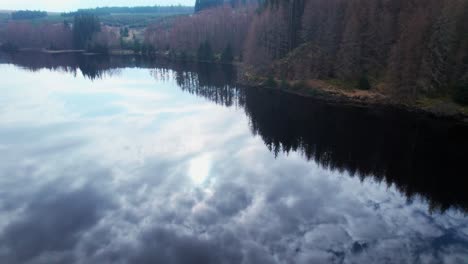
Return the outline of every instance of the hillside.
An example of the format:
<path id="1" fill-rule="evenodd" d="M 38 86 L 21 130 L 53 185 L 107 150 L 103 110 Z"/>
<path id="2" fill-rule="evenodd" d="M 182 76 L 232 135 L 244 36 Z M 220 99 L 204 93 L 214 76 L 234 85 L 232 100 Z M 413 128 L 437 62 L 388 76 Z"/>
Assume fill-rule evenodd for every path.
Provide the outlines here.
<path id="1" fill-rule="evenodd" d="M 312 0 L 273 1 L 269 0 L 262 6 L 261 11 L 253 20 L 246 43 L 245 61 L 251 74 L 258 76 L 272 75 L 279 80 L 299 80 L 318 79 L 338 82 L 349 88 L 369 89 L 380 92 L 400 102 L 414 102 L 423 97 L 450 97 L 461 103 L 467 103 L 468 73 L 468 2 L 463 0 Z"/>
<path id="2" fill-rule="evenodd" d="M 105 7 L 60 14 L 49 13 L 46 17 L 12 21 L 7 14 L 0 14 L 0 43 L 10 44 L 3 49 L 22 48 L 33 48 L 63 50 L 77 47 L 71 44 L 77 36 L 71 33 L 74 16 L 85 13 L 94 16 L 103 29 L 89 34 L 86 43 L 77 48 L 96 51 L 125 50 L 148 56 L 164 56 L 173 60 L 234 63 L 242 66 L 241 80 L 247 84 L 279 88 L 301 94 L 312 95 L 325 93 L 358 100 L 364 103 L 387 103 L 421 107 L 447 113 L 468 113 L 468 16 L 468 1 L 462 0 L 197 0 L 194 7 L 173 6 L 169 7 Z"/>
<path id="3" fill-rule="evenodd" d="M 19 21 L 36 23 L 60 23 L 64 21 L 72 22 L 75 15 L 81 13 L 87 13 L 97 15 L 102 23 L 107 26 L 120 27 L 126 26 L 132 28 L 143 28 L 151 24 L 157 23 L 162 19 L 173 16 L 192 14 L 194 9 L 192 6 L 139 6 L 135 7 L 101 7 L 90 9 L 80 9 L 76 11 L 66 13 L 50 12 L 28 11 L 7 11 L 9 10 L 0 11 L 0 24 L 5 24 L 11 21 Z M 33 13 L 44 13 L 44 15 L 38 16 Z M 20 13 L 27 13 L 25 15 Z"/>

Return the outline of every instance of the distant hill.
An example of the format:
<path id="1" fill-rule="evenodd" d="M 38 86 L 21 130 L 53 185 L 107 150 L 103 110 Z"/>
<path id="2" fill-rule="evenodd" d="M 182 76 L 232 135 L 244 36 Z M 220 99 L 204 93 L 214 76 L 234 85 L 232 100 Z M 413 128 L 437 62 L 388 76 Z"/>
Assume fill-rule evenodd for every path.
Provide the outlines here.
<path id="1" fill-rule="evenodd" d="M 57 12 L 36 11 L 24 10 L 0 10 L 0 25 L 6 24 L 14 20 L 30 21 L 36 23 L 62 23 L 65 21 L 71 22 L 76 14 L 85 13 L 90 13 L 99 16 L 101 22 L 105 25 L 119 27 L 125 26 L 131 28 L 142 28 L 150 24 L 156 23 L 166 17 L 192 14 L 194 11 L 194 7 L 188 6 L 175 5 L 173 6 L 148 6 L 126 7 L 102 7 L 86 9 L 79 9 L 75 11 L 63 13 Z"/>
<path id="2" fill-rule="evenodd" d="M 264 0 L 196 0 L 195 3 L 195 12 L 198 12 L 203 10 L 212 8 L 228 4 L 232 6 L 232 7 L 236 7 L 245 5 L 250 4 L 260 4 L 264 2 Z"/>
<path id="3" fill-rule="evenodd" d="M 34 11 L 26 10 L 22 10 L 20 11 L 16 11 L 12 13 L 11 14 L 12 19 L 15 20 L 34 19 L 39 18 L 43 18 L 48 16 L 48 13 L 44 11 Z"/>
<path id="4" fill-rule="evenodd" d="M 91 13 L 100 16 L 104 15 L 119 14 L 186 14 L 193 13 L 195 7 L 189 6 L 184 6 L 179 5 L 175 6 L 150 6 L 128 7 L 101 7 L 89 9 L 79 9 L 74 12 L 62 13 L 61 15 L 64 17 L 70 17 L 75 15 L 78 13 Z"/>

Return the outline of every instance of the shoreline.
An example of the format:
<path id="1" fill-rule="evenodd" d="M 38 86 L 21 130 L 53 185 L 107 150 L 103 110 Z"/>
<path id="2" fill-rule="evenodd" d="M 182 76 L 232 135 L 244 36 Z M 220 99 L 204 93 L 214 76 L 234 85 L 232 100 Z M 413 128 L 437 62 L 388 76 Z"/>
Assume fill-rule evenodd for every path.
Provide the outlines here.
<path id="1" fill-rule="evenodd" d="M 124 49 L 111 49 L 106 53 L 99 53 L 90 51 L 82 50 L 73 50 L 75 49 L 67 50 L 55 50 L 32 48 L 21 48 L 14 52 L 10 52 L 2 51 L 1 52 L 13 54 L 15 53 L 30 52 L 35 52 L 47 54 L 81 54 L 85 56 L 141 56 L 153 59 L 159 58 L 177 62 L 204 63 L 220 65 L 226 65 L 239 66 L 242 64 L 237 61 L 229 62 L 216 61 L 194 60 L 183 60 L 170 56 L 163 52 L 157 52 L 152 54 L 148 54 L 136 53 L 132 50 Z"/>
<path id="2" fill-rule="evenodd" d="M 91 55 L 100 55 L 100 56 L 104 55 L 116 56 L 125 55 L 142 56 L 152 58 L 162 58 L 174 61 L 185 62 L 208 63 L 224 65 L 234 65 L 239 66 L 239 63 L 235 61 L 229 63 L 220 61 L 192 60 L 183 60 L 173 57 L 169 55 L 164 52 L 157 52 L 150 54 L 136 53 L 132 50 L 126 49 L 109 49 L 107 53 L 103 53 L 88 51 L 81 49 L 60 50 L 56 50 L 33 48 L 22 48 L 13 52 L 1 51 L 7 53 L 30 52 L 35 52 L 49 54 L 81 54 L 90 56 Z"/>
<path id="3" fill-rule="evenodd" d="M 350 96 L 345 93 L 339 92 L 333 92 L 322 89 L 318 87 L 307 87 L 300 91 L 294 90 L 290 88 L 286 89 L 278 87 L 269 87 L 263 84 L 244 82 L 240 81 L 239 84 L 248 88 L 265 89 L 292 94 L 298 96 L 319 100 L 331 104 L 355 107 L 361 107 L 370 109 L 385 108 L 389 107 L 409 112 L 423 115 L 431 118 L 448 120 L 468 124 L 468 113 L 450 107 L 446 107 L 449 103 L 442 101 L 441 105 L 425 106 L 421 105 L 416 102 L 411 104 L 399 102 L 386 96 L 376 93 L 380 96 L 370 99 L 363 96 Z M 468 105 L 467 107 L 458 106 L 458 108 L 463 108 L 468 109 Z"/>
<path id="4" fill-rule="evenodd" d="M 468 106 L 461 106 L 454 103 L 449 100 L 440 100 L 436 98 L 421 98 L 420 102 L 405 103 L 375 91 L 340 88 L 323 80 L 307 80 L 299 87 L 295 87 L 292 81 L 287 81 L 287 87 L 283 87 L 275 80 L 276 84 L 274 88 L 264 84 L 264 78 L 255 76 L 256 82 L 248 80 L 248 76 L 244 76 L 236 82 L 245 87 L 257 88 L 283 92 L 299 96 L 317 99 L 328 103 L 359 107 L 373 108 L 382 107 L 390 107 L 424 115 L 434 118 L 452 120 L 465 123 L 468 123 Z M 109 50 L 108 54 L 87 52 L 86 50 L 53 50 L 43 49 L 23 48 L 16 52 L 38 52 L 46 54 L 81 54 L 85 56 L 142 56 L 154 59 L 163 59 L 177 62 L 206 63 L 218 65 L 227 65 L 240 66 L 243 64 L 238 62 L 227 63 L 214 61 L 181 60 L 160 52 L 151 55 L 145 54 L 137 54 L 132 50 L 125 50 L 119 49 Z"/>

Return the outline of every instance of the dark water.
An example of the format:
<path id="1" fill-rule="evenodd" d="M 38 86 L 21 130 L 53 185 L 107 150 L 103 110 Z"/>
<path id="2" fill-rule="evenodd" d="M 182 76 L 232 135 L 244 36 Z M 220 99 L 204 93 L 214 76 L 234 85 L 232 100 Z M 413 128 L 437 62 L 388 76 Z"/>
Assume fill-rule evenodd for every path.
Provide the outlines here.
<path id="1" fill-rule="evenodd" d="M 0 56 L 0 152 L 0 263 L 468 263 L 468 188 L 467 171 L 468 127 L 464 125 L 389 109 L 368 109 L 332 105 L 275 91 L 240 87 L 235 86 L 236 69 L 218 66 L 173 64 L 128 57 L 102 58 L 65 55 L 21 54 Z"/>

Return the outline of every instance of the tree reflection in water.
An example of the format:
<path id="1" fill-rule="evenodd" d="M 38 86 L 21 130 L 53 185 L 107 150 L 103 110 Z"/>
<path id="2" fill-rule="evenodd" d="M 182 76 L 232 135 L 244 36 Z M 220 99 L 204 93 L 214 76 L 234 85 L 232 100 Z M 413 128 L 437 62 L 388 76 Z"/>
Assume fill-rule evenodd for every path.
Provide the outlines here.
<path id="1" fill-rule="evenodd" d="M 233 106 L 244 109 L 249 119 L 252 133 L 260 136 L 268 148 L 277 155 L 281 153 L 300 152 L 308 159 L 329 169 L 348 173 L 352 176 L 358 176 L 362 180 L 369 178 L 395 186 L 410 199 L 416 196 L 420 196 L 427 200 L 432 210 L 446 210 L 453 207 L 468 212 L 468 200 L 465 153 L 468 148 L 468 126 L 444 120 L 437 120 L 424 116 L 386 107 L 379 107 L 372 109 L 347 106 L 339 106 L 274 90 L 243 88 L 236 85 L 236 68 L 226 65 L 194 64 L 180 64 L 163 61 L 155 61 L 139 57 L 126 56 L 116 57 L 101 57 L 64 54 L 51 55 L 41 54 L 35 55 L 33 60 L 26 52 L 13 55 L 0 55 L 0 62 L 12 62 L 34 72 L 43 68 L 68 72 L 76 75 L 78 70 L 86 77 L 93 80 L 120 73 L 118 69 L 131 67 L 148 68 L 154 78 L 161 80 L 174 79 L 182 90 L 228 107 Z"/>

